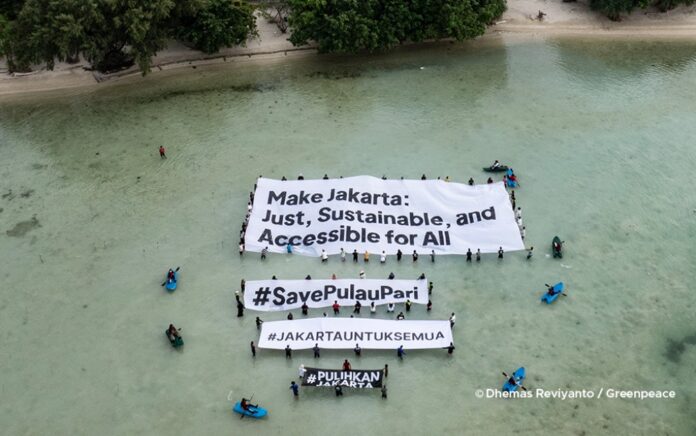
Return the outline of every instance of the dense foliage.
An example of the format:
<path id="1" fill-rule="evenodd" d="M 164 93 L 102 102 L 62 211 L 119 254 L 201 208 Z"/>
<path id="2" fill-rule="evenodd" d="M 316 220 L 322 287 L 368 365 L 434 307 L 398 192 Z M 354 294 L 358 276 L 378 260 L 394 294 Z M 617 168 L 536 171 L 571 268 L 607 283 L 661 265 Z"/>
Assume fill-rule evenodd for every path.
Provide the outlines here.
<path id="1" fill-rule="evenodd" d="M 27 70 L 31 64 L 45 63 L 50 70 L 56 61 L 76 61 L 82 54 L 97 70 L 108 71 L 137 63 L 143 73 L 148 72 L 154 55 L 165 46 L 168 39 L 178 38 L 190 41 L 196 47 L 209 53 L 217 51 L 222 47 L 241 43 L 256 32 L 252 8 L 244 2 L 229 0 L 34 0 L 19 1 L 0 0 L 0 8 L 5 18 L 0 17 L 0 51 L 8 59 L 8 65 L 12 71 Z"/>
<path id="2" fill-rule="evenodd" d="M 622 14 L 627 14 L 639 8 L 644 9 L 650 6 L 654 6 L 659 10 L 663 12 L 675 8 L 681 4 L 688 5 L 692 5 L 696 0 L 590 0 L 590 7 L 603 13 L 612 20 L 619 21 Z"/>
<path id="3" fill-rule="evenodd" d="M 505 0 L 323 0 L 317 1 L 289 0 L 291 11 L 289 19 L 292 34 L 289 40 L 296 45 L 303 45 L 315 40 L 321 52 L 352 52 L 360 50 L 376 50 L 388 48 L 408 41 L 417 42 L 430 39 L 452 38 L 462 40 L 476 37 L 484 33 L 486 26 L 505 11 Z"/>
<path id="4" fill-rule="evenodd" d="M 223 47 L 242 44 L 247 40 L 249 36 L 255 33 L 255 20 L 252 7 L 245 3 L 235 2 L 228 0 L 209 0 L 205 6 L 197 10 L 194 14 L 183 18 L 178 35 L 180 39 L 190 42 L 198 49 L 206 53 L 214 53 Z"/>

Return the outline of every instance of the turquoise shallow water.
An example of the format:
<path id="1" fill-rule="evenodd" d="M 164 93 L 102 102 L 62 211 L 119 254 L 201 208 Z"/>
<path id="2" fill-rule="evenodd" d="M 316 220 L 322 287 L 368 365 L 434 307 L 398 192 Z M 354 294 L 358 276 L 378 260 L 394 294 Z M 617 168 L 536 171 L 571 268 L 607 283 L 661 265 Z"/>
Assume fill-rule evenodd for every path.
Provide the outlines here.
<path id="1" fill-rule="evenodd" d="M 363 434 L 695 434 L 696 298 L 688 285 L 695 279 L 696 199 L 688 178 L 696 162 L 696 44 L 562 40 L 509 41 L 502 39 L 474 44 L 433 46 L 366 58 L 308 58 L 163 73 L 85 92 L 64 93 L 50 98 L 0 102 L 0 334 L 2 338 L 0 419 L 6 434 L 149 434 L 154 433 Z M 467 265 L 462 257 L 441 257 L 435 262 L 364 265 L 274 255 L 262 264 L 255 255 L 238 258 L 236 241 L 249 190 L 257 176 L 387 175 L 391 177 L 449 176 L 459 181 L 486 179 L 479 168 L 495 159 L 512 163 L 522 182 L 517 197 L 536 257 L 528 263 L 522 253 L 508 255 L 502 263 L 488 255 L 479 265 Z M 236 319 L 233 294 L 241 278 L 355 276 L 363 267 L 370 278 L 394 272 L 405 279 L 426 272 L 435 283 L 432 314 L 416 307 L 411 319 L 443 319 L 456 311 L 455 354 L 449 359 L 444 350 L 410 352 L 403 363 L 391 352 L 366 351 L 359 360 L 341 351 L 323 352 L 320 366 L 337 367 L 348 356 L 354 367 L 377 368 L 389 363 L 389 400 L 382 401 L 377 392 L 350 392 L 337 400 L 330 391 L 304 389 L 296 402 L 287 388 L 300 363 L 312 365 L 311 351 L 299 352 L 288 362 L 279 351 L 263 351 L 252 361 L 247 343 L 257 339 L 253 312 Z M 474 390 L 500 387 L 501 373 L 525 365 L 530 389 L 675 389 L 673 400 L 516 400 L 476 399 Z M 265 423 L 238 419 L 227 399 L 250 394 L 271 412 Z M 569 294 L 552 306 L 538 304 L 544 283 L 564 280 Z M 182 353 L 172 351 L 161 333 L 170 321 L 183 328 L 185 347 Z M 159 287 L 166 267 L 182 265 L 180 289 L 170 296 Z M 550 239 L 558 233 L 567 242 L 563 261 L 548 259 Z M 169 160 L 157 157 L 158 144 L 167 146 Z M 260 315 L 265 320 L 285 318 L 280 313 Z"/>

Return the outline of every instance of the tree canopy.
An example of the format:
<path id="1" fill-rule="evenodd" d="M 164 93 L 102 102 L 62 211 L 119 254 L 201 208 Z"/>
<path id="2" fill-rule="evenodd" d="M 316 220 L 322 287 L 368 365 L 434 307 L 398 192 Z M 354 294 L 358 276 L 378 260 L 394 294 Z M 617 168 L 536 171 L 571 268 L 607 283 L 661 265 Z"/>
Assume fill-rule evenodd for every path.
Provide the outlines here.
<path id="1" fill-rule="evenodd" d="M 223 0 L 31 0 L 22 1 L 0 0 L 0 53 L 6 56 L 11 71 L 27 70 L 31 64 L 45 63 L 50 70 L 57 61 L 76 61 L 82 54 L 97 70 L 108 71 L 137 63 L 143 73 L 149 72 L 153 55 L 166 46 L 167 39 L 177 38 L 189 41 L 197 48 L 211 54 L 223 47 L 242 43 L 255 32 L 255 21 L 252 7 L 243 1 Z"/>
<path id="2" fill-rule="evenodd" d="M 431 39 L 454 38 L 458 40 L 470 39 L 483 34 L 487 25 L 502 14 L 506 7 L 505 0 L 319 0 L 315 1 L 297 0 L 289 0 L 291 11 L 289 21 L 292 32 L 290 40 L 294 45 L 303 45 L 315 40 L 321 52 L 353 52 L 361 50 L 371 51 L 389 48 L 408 41 L 417 42 Z"/>

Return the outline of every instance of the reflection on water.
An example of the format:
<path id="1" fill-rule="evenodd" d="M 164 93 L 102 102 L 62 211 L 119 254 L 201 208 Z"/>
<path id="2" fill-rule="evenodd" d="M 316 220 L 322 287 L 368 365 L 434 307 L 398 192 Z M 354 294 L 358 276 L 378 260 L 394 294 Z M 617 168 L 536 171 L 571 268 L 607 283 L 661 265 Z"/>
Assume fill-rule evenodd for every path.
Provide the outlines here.
<path id="1" fill-rule="evenodd" d="M 559 40 L 509 44 L 501 39 L 481 43 L 445 44 L 366 57 L 324 57 L 197 68 L 196 73 L 172 71 L 83 91 L 0 104 L 0 258 L 3 264 L 0 309 L 2 391 L 10 400 L 0 410 L 7 434 L 241 433 L 277 434 L 354 433 L 358 417 L 362 433 L 441 433 L 506 434 L 518 431 L 552 434 L 692 434 L 696 424 L 690 407 L 694 366 L 694 294 L 686 285 L 695 279 L 696 204 L 688 183 L 689 169 L 696 165 L 693 139 L 696 135 L 696 50 L 693 45 Z M 261 263 L 253 253 L 240 259 L 235 248 L 248 192 L 259 173 L 268 177 L 376 175 L 486 180 L 479 168 L 495 159 L 512 164 L 521 179 L 516 201 L 523 207 L 528 244 L 536 247 L 531 263 L 520 254 L 467 266 L 461 257 L 439 257 L 435 263 L 367 265 L 278 256 Z M 409 313 L 412 319 L 444 319 L 456 311 L 455 355 L 450 359 L 444 350 L 410 352 L 403 363 L 393 353 L 367 350 L 352 367 L 377 368 L 390 364 L 388 401 L 368 392 L 349 392 L 337 400 L 330 391 L 304 389 L 296 402 L 287 388 L 300 363 L 314 364 L 310 353 L 295 353 L 289 362 L 279 353 L 261 350 L 255 361 L 248 354 L 249 341 L 257 339 L 253 312 L 238 320 L 232 295 L 241 278 L 356 276 L 361 268 L 370 276 L 416 277 L 423 271 L 435 282 L 432 314 L 419 307 Z M 662 402 L 605 400 L 477 400 L 474 390 L 500 387 L 502 374 L 525 365 L 531 389 L 675 389 L 678 398 Z M 226 398 L 251 395 L 271 411 L 266 422 L 239 421 Z M 550 307 L 538 305 L 545 282 L 564 280 L 568 295 Z M 173 353 L 161 332 L 171 322 L 183 327 L 185 350 Z M 164 270 L 181 265 L 181 285 L 174 294 L 165 294 L 160 286 Z M 562 264 L 547 257 L 552 236 L 559 235 L 568 243 Z M 315 365 L 338 368 L 348 354 L 330 350 Z M 166 145 L 168 160 L 158 158 L 158 145 Z M 262 315 L 264 320 L 284 319 L 285 313 Z"/>

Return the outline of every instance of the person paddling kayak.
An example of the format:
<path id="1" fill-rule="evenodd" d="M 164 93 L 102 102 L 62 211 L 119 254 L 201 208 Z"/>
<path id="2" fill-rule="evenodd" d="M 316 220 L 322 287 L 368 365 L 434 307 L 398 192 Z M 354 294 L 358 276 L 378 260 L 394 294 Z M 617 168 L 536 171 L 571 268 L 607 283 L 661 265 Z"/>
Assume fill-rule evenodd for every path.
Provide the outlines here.
<path id="1" fill-rule="evenodd" d="M 496 169 L 500 167 L 501 165 L 498 160 L 495 160 L 493 164 L 490 167 L 490 169 Z"/>
<path id="2" fill-rule="evenodd" d="M 242 398 L 240 405 L 242 409 L 251 413 L 256 413 L 256 410 L 251 410 L 251 408 L 258 408 L 258 405 L 254 405 L 249 402 L 246 398 Z"/>

